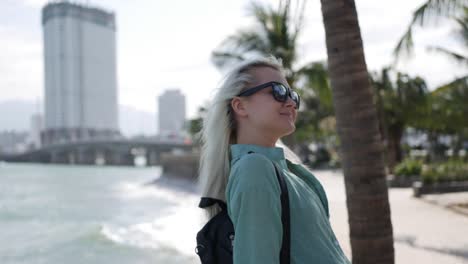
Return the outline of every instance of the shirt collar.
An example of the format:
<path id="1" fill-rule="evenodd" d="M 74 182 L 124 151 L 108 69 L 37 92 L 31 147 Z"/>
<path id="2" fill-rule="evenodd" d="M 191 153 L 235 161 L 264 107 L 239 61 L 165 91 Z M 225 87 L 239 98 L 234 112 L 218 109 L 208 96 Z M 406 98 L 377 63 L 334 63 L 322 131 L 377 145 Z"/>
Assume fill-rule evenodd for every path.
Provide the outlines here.
<path id="1" fill-rule="evenodd" d="M 243 156 L 249 153 L 250 151 L 261 154 L 265 156 L 271 160 L 280 164 L 282 168 L 287 168 L 284 152 L 283 148 L 277 147 L 266 147 L 258 145 L 250 144 L 233 144 L 230 146 L 231 154 L 231 162 L 233 163 Z"/>

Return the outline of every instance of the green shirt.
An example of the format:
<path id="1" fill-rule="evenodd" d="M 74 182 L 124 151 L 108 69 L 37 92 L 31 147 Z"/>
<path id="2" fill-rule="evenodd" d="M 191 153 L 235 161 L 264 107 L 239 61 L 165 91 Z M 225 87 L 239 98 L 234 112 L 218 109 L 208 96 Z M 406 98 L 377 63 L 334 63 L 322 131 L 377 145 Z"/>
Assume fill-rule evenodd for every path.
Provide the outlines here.
<path id="1" fill-rule="evenodd" d="M 281 204 L 280 196 L 281 190 L 276 176 L 274 166 L 271 161 L 276 162 L 283 171 L 289 194 L 291 234 L 291 264 L 308 263 L 325 263 L 329 264 L 350 263 L 344 254 L 332 230 L 328 217 L 328 204 L 325 192 L 317 179 L 306 169 L 285 159 L 283 149 L 276 147 L 264 147 L 256 145 L 236 144 L 231 146 L 231 168 L 226 193 L 226 198 L 228 205 L 228 213 L 234 225 L 235 234 L 233 258 L 235 264 L 274 264 L 279 263 L 279 258 L 282 241 Z M 249 151 L 256 152 L 248 155 Z"/>

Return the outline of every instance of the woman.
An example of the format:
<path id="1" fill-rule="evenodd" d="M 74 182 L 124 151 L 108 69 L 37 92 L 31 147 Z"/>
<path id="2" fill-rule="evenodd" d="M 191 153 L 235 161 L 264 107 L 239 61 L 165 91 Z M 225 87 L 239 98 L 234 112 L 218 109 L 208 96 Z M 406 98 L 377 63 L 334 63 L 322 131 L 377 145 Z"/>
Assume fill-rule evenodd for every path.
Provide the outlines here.
<path id="1" fill-rule="evenodd" d="M 325 193 L 320 183 L 298 160 L 296 156 L 286 146 L 278 147 L 280 138 L 294 132 L 300 100 L 298 94 L 288 86 L 281 63 L 272 58 L 259 58 L 242 63 L 228 73 L 216 94 L 204 120 L 202 134 L 203 147 L 200 162 L 200 180 L 203 196 L 216 198 L 227 202 L 229 216 L 234 225 L 235 235 L 233 253 L 234 263 L 246 264 L 251 263 L 278 263 L 282 241 L 282 233 L 280 188 L 275 172 L 273 161 L 282 169 L 289 193 L 291 240 L 290 249 L 291 263 L 349 263 L 332 231 L 328 217 L 328 205 Z M 213 217 L 219 208 L 210 208 L 208 214 Z"/>

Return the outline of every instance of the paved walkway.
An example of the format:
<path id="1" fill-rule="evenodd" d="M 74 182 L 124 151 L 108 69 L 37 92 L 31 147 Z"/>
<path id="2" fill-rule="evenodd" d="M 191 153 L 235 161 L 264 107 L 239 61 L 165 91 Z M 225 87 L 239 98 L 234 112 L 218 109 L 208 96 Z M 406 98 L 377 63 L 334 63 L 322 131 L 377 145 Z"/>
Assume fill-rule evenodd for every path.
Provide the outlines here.
<path id="1" fill-rule="evenodd" d="M 400 264 L 428 263 L 441 264 L 468 264 L 468 216 L 446 207 L 453 203 L 468 203 L 468 192 L 445 195 L 429 195 L 422 198 L 414 198 L 411 188 L 390 189 L 389 191 L 395 244 L 395 263 Z M 346 201 L 343 178 L 341 172 L 325 171 L 315 171 L 314 174 L 319 178 L 327 192 L 330 205 L 332 226 L 346 254 L 350 257 L 351 253 L 349 241 L 349 229 L 347 219 Z"/>

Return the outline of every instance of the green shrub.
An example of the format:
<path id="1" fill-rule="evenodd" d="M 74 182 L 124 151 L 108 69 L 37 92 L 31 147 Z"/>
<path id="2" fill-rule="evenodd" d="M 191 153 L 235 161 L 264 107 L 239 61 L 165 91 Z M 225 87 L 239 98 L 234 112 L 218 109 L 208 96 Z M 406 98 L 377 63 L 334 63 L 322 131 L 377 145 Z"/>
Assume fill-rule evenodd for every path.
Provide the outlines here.
<path id="1" fill-rule="evenodd" d="M 468 181 L 468 163 L 463 162 L 454 160 L 455 161 L 450 161 L 442 163 L 437 164 L 433 164 L 425 166 L 423 168 L 421 176 L 424 183 L 450 182 L 451 181 Z"/>
<path id="2" fill-rule="evenodd" d="M 410 176 L 421 175 L 422 167 L 422 162 L 418 160 L 410 159 L 406 159 L 400 163 L 395 167 L 394 172 L 395 175 L 401 177 L 406 177 Z"/>

